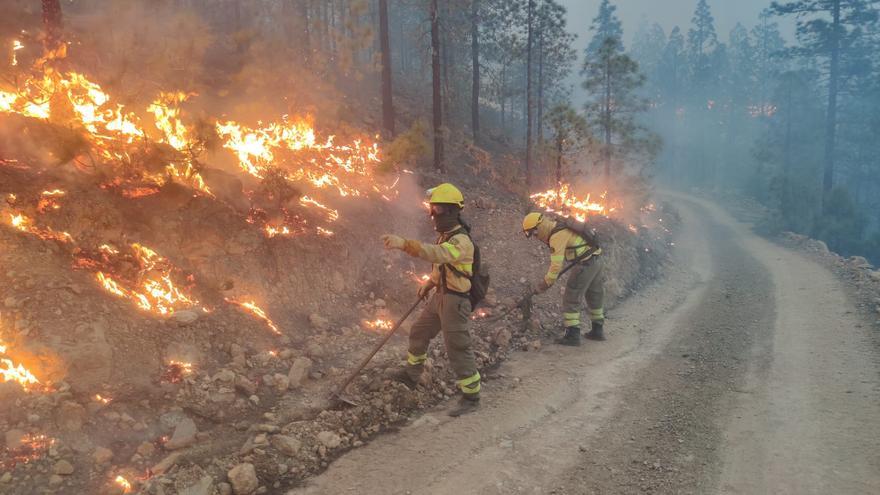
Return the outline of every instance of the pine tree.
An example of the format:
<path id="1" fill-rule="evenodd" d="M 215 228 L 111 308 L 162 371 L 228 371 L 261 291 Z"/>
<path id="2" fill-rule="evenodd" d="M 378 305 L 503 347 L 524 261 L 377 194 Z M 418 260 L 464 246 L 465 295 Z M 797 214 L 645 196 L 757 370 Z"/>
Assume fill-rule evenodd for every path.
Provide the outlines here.
<path id="1" fill-rule="evenodd" d="M 692 26 L 688 33 L 688 52 L 691 59 L 692 71 L 692 78 L 695 85 L 705 84 L 709 82 L 713 74 L 711 63 L 712 54 L 718 45 L 717 35 L 711 10 L 706 0 L 699 0 L 692 21 Z"/>
<path id="2" fill-rule="evenodd" d="M 826 64 L 825 69 L 828 78 L 827 89 L 827 103 L 825 121 L 825 136 L 824 165 L 822 187 L 824 199 L 828 199 L 835 184 L 835 163 L 837 156 L 837 140 L 839 101 L 841 86 L 842 66 L 846 64 L 852 49 L 869 28 L 877 22 L 876 0 L 799 0 L 785 3 L 773 2 L 771 9 L 774 14 L 795 16 L 797 20 L 797 36 L 801 46 L 793 49 L 793 53 L 804 57 L 823 60 Z"/>
<path id="3" fill-rule="evenodd" d="M 608 0 L 602 0 L 599 9 L 599 13 L 593 20 L 590 29 L 592 37 L 586 49 L 586 53 L 588 57 L 596 57 L 608 38 L 621 40 L 623 36 L 622 25 L 616 14 L 616 7 Z M 618 47 L 619 51 L 623 51 L 623 47 L 621 43 Z"/>
<path id="4" fill-rule="evenodd" d="M 584 118 L 567 103 L 562 103 L 552 108 L 547 117 L 547 124 L 552 134 L 553 144 L 552 152 L 555 164 L 555 184 L 558 190 L 564 182 L 563 178 L 564 166 L 567 158 L 579 152 L 590 138 L 589 126 Z"/>
<path id="5" fill-rule="evenodd" d="M 770 111 L 768 103 L 772 89 L 771 85 L 776 78 L 785 71 L 786 65 L 783 59 L 783 51 L 785 47 L 785 43 L 780 33 L 778 24 L 771 21 L 771 14 L 770 10 L 763 10 L 759 17 L 759 22 L 752 30 L 751 35 L 754 41 L 754 53 L 755 73 L 757 88 L 757 100 L 763 114 Z"/>
<path id="6" fill-rule="evenodd" d="M 622 44 L 619 38 L 605 38 L 604 43 L 596 54 L 586 60 L 583 72 L 584 78 L 583 87 L 591 97 L 585 107 L 588 118 L 602 140 L 601 149 L 603 172 L 606 181 L 611 179 L 613 158 L 618 155 L 622 157 L 644 155 L 652 157 L 656 150 L 656 137 L 646 134 L 646 129 L 636 120 L 638 114 L 648 109 L 647 101 L 637 93 L 644 84 L 646 77 L 639 72 L 637 63 L 622 51 Z"/>

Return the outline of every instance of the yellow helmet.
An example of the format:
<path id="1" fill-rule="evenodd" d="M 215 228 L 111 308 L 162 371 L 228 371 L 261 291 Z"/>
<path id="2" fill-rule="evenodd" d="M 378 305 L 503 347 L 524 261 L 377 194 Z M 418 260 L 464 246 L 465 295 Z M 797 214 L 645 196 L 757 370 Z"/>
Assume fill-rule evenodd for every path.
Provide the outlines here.
<path id="1" fill-rule="evenodd" d="M 532 212 L 525 216 L 522 226 L 524 232 L 530 231 L 538 227 L 538 225 L 542 222 L 543 218 L 543 214 L 536 212 Z"/>
<path id="2" fill-rule="evenodd" d="M 429 202 L 433 204 L 454 204 L 461 208 L 464 208 L 464 199 L 463 195 L 459 189 L 453 185 L 448 183 L 444 183 L 440 185 L 428 190 L 430 197 Z"/>

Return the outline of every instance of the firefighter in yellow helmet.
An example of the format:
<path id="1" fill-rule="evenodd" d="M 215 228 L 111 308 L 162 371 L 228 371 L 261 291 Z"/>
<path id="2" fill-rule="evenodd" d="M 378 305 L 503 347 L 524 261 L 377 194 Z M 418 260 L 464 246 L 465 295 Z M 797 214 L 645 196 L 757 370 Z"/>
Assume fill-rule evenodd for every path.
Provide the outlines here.
<path id="1" fill-rule="evenodd" d="M 433 264 L 430 281 L 419 289 L 419 295 L 425 297 L 435 288 L 437 289 L 428 301 L 427 306 L 410 330 L 407 366 L 395 377 L 411 387 L 417 385 L 422 375 L 430 341 L 442 331 L 450 364 L 456 376 L 458 385 L 462 393 L 459 403 L 449 414 L 456 417 L 478 408 L 481 388 L 481 377 L 476 366 L 470 335 L 467 326 L 472 310 L 469 294 L 473 274 L 474 246 L 469 234 L 470 228 L 459 217 L 464 205 L 463 194 L 454 186 L 445 182 L 430 191 L 430 215 L 435 230 L 440 234 L 435 244 L 431 244 L 387 234 L 382 236 L 385 248 L 402 250 L 411 256 L 423 259 Z"/>
<path id="2" fill-rule="evenodd" d="M 543 280 L 533 286 L 533 293 L 543 293 L 555 283 L 564 264 L 568 262 L 578 264 L 570 269 L 563 300 L 563 316 L 564 336 L 556 342 L 563 345 L 576 346 L 581 345 L 581 335 L 580 322 L 582 303 L 585 299 L 590 313 L 591 329 L 586 338 L 599 341 L 605 340 L 603 332 L 604 316 L 604 278 L 602 266 L 601 251 L 597 246 L 590 246 L 582 236 L 553 219 L 537 212 L 532 212 L 524 218 L 522 228 L 527 237 L 536 237 L 551 248 L 550 266 Z"/>

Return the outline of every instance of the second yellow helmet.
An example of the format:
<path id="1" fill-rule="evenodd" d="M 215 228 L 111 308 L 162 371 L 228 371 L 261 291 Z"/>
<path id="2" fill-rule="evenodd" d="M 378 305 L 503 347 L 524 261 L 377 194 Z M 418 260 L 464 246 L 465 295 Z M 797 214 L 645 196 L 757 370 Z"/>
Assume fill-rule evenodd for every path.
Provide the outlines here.
<path id="1" fill-rule="evenodd" d="M 526 232 L 536 228 L 540 224 L 543 219 L 543 214 L 536 212 L 532 212 L 525 216 L 523 220 L 523 231 Z"/>

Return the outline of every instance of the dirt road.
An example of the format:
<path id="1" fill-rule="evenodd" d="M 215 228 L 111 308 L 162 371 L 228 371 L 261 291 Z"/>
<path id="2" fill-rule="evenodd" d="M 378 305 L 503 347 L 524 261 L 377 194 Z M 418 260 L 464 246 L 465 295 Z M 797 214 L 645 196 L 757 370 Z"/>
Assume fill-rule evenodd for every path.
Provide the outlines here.
<path id="1" fill-rule="evenodd" d="M 862 322 L 840 283 L 827 270 L 797 254 L 762 240 L 714 206 L 688 198 L 674 197 L 683 217 L 675 264 L 666 278 L 617 307 L 607 325 L 610 341 L 572 350 L 549 345 L 537 353 L 519 353 L 486 381 L 484 408 L 477 414 L 452 421 L 440 410 L 429 412 L 402 428 L 340 458 L 323 474 L 293 493 L 447 494 L 704 493 L 880 493 L 880 380 L 877 339 L 869 323 Z"/>

